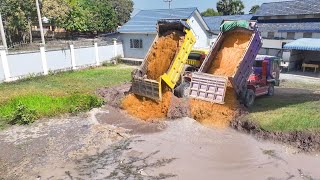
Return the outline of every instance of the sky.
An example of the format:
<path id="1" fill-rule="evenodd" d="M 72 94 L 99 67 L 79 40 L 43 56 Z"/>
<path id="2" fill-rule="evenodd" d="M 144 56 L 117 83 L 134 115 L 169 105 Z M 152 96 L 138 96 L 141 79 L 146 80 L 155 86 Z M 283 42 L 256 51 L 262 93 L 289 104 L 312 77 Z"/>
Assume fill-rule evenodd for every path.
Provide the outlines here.
<path id="1" fill-rule="evenodd" d="M 171 4 L 171 8 L 180 8 L 193 7 L 197 7 L 201 13 L 202 12 L 208 8 L 212 8 L 216 9 L 216 4 L 218 0 L 172 0 Z M 134 2 L 134 10 L 132 15 L 134 15 L 141 10 L 150 9 L 163 9 L 168 8 L 168 3 L 163 2 L 166 0 L 133 0 Z M 283 0 L 241 0 L 244 2 L 245 8 L 245 13 L 247 14 L 252 6 L 255 5 L 260 5 L 265 2 L 285 1 Z"/>

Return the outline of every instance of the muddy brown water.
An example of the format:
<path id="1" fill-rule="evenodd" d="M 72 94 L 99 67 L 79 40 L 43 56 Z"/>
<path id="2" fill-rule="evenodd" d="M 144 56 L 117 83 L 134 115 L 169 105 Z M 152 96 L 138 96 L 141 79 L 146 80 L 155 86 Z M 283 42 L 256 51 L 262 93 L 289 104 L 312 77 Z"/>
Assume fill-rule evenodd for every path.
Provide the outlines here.
<path id="1" fill-rule="evenodd" d="M 248 135 L 240 133 L 231 129 L 216 129 L 205 127 L 193 119 L 185 118 L 174 120 L 147 122 L 139 121 L 126 115 L 116 108 L 107 106 L 101 109 L 96 109 L 85 115 L 69 118 L 54 119 L 38 122 L 28 127 L 13 127 L 0 132 L 0 162 L 1 178 L 10 179 L 118 179 L 239 179 L 319 179 L 320 175 L 319 167 L 320 157 L 315 154 L 309 154 L 297 153 L 297 150 L 285 146 L 264 141 L 259 141 Z"/>

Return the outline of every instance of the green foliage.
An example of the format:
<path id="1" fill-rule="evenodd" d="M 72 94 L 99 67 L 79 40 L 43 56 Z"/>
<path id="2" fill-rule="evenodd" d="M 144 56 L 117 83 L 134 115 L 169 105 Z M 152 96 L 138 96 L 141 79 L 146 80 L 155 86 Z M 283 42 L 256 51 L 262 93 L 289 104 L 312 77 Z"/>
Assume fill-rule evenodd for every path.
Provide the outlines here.
<path id="1" fill-rule="evenodd" d="M 235 15 L 244 14 L 244 7 L 245 9 L 243 2 L 240 0 L 219 0 L 217 3 L 217 9 L 220 14 L 225 15 Z"/>
<path id="2" fill-rule="evenodd" d="M 249 12 L 249 14 L 255 14 L 256 12 L 260 7 L 259 5 L 256 5 L 252 6 Z"/>
<path id="3" fill-rule="evenodd" d="M 100 107 L 103 103 L 103 100 L 95 95 L 75 93 L 76 94 L 66 96 L 56 97 L 40 94 L 33 94 L 21 96 L 16 97 L 8 101 L 4 104 L 0 106 L 0 119 L 5 119 L 11 124 L 29 124 L 33 122 L 37 119 L 41 117 L 50 117 L 65 113 L 76 113 L 86 111 L 96 107 Z"/>
<path id="4" fill-rule="evenodd" d="M 65 113 L 74 113 L 89 110 L 92 108 L 102 106 L 103 101 L 94 94 L 97 88 L 113 85 L 129 81 L 131 76 L 130 74 L 132 69 L 127 66 L 121 65 L 116 66 L 95 68 L 71 72 L 62 72 L 48 76 L 39 76 L 14 82 L 0 84 L 0 129 L 6 127 L 6 124 L 12 120 L 19 104 L 19 103 L 23 104 L 24 108 L 22 112 L 28 112 L 28 110 L 35 110 L 37 118 L 56 116 Z"/>
<path id="5" fill-rule="evenodd" d="M 2 13 L 2 17 L 4 22 L 4 27 L 7 33 L 6 34 L 8 44 L 15 42 L 19 42 L 22 40 L 28 40 L 31 38 L 28 33 L 31 28 L 31 22 L 37 20 L 35 1 L 31 0 L 1 0 L 0 5 L 0 12 Z"/>
<path id="6" fill-rule="evenodd" d="M 13 125 L 16 124 L 23 125 L 27 125 L 33 123 L 37 117 L 36 111 L 32 109 L 30 109 L 26 106 L 20 102 L 14 107 L 14 109 L 12 117 L 10 117 L 10 119 L 9 123 Z"/>
<path id="7" fill-rule="evenodd" d="M 208 8 L 207 10 L 201 13 L 201 15 L 206 17 L 211 16 L 219 16 L 220 14 L 220 13 L 216 11 L 212 8 Z"/>
<path id="8" fill-rule="evenodd" d="M 122 25 L 127 22 L 130 18 L 131 14 L 133 10 L 133 6 L 134 4 L 132 0 L 109 0 L 109 1 L 111 4 L 113 9 L 115 10 L 116 14 L 117 23 L 118 25 Z"/>

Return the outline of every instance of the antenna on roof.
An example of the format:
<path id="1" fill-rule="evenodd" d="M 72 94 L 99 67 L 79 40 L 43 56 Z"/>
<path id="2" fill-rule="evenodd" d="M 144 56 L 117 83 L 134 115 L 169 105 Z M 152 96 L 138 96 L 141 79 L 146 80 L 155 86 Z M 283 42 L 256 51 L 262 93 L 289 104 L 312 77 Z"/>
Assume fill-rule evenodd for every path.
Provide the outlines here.
<path id="1" fill-rule="evenodd" d="M 163 1 L 168 3 L 169 5 L 169 9 L 171 9 L 171 4 L 172 0 L 163 0 Z"/>

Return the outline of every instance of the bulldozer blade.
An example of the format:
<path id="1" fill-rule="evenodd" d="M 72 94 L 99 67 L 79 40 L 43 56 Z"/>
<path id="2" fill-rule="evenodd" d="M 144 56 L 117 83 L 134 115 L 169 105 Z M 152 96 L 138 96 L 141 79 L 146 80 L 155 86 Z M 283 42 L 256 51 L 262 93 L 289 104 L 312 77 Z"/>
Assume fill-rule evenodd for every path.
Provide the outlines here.
<path id="1" fill-rule="evenodd" d="M 134 78 L 132 81 L 132 92 L 143 97 L 146 97 L 157 101 L 161 101 L 162 97 L 161 90 L 161 83 L 155 80 L 144 79 L 138 78 Z"/>

